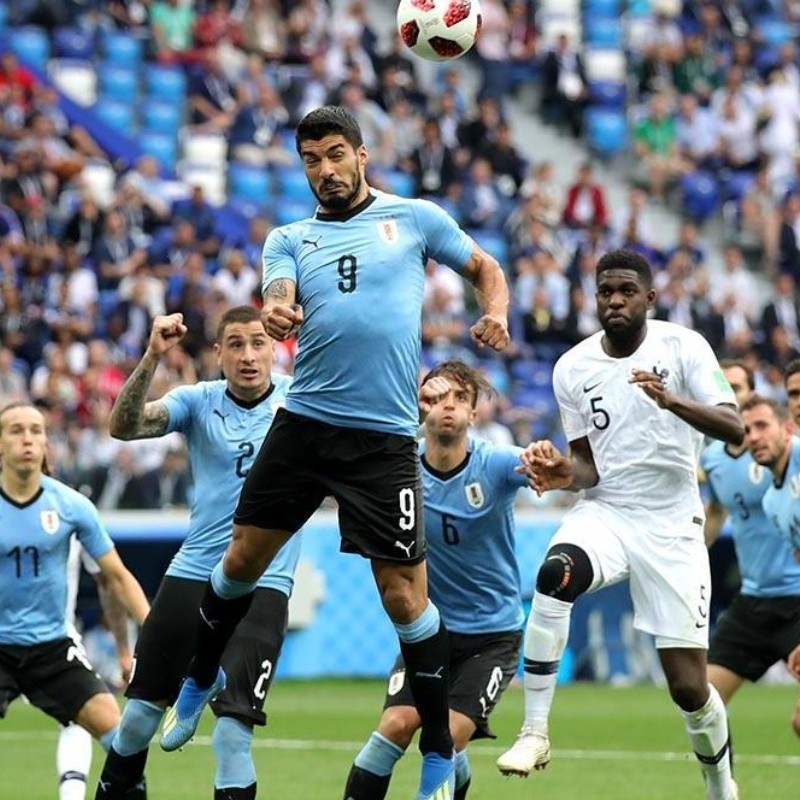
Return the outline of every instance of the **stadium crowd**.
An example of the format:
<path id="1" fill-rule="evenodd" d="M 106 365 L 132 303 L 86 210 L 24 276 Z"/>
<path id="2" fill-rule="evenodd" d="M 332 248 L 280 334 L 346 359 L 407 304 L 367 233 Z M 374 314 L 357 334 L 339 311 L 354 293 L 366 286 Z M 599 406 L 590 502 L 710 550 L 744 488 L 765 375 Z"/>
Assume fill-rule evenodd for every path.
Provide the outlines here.
<path id="1" fill-rule="evenodd" d="M 551 382 L 553 361 L 566 349 L 599 328 L 594 312 L 594 265 L 602 253 L 619 246 L 645 254 L 657 271 L 656 317 L 694 327 L 708 339 L 719 357 L 739 357 L 755 368 L 759 393 L 782 397 L 781 369 L 800 354 L 797 283 L 800 278 L 800 194 L 796 193 L 800 74 L 794 43 L 765 41 L 761 17 L 777 14 L 791 30 L 795 6 L 770 1 L 670 4 L 656 0 L 632 30 L 626 48 L 637 73 L 630 109 L 636 157 L 628 203 L 612 209 L 587 154 L 564 189 L 555 164 L 517 145 L 504 111 L 522 81 L 540 80 L 543 117 L 582 136 L 587 90 L 580 44 L 562 36 L 551 44 L 536 32 L 534 3 L 483 0 L 484 27 L 471 61 L 480 69 L 480 91 L 472 94 L 457 67 L 441 69 L 432 88 L 423 89 L 415 62 L 398 40 L 372 28 L 369 3 L 353 0 L 334 16 L 324 0 L 55 2 L 32 0 L 5 5 L 8 31 L 38 31 L 55 57 L 63 52 L 66 28 L 101 52 L 103 38 L 120 31 L 141 45 L 145 62 L 179 68 L 188 81 L 180 135 L 225 134 L 229 176 L 262 170 L 283 177 L 297 167 L 291 127 L 309 109 L 331 101 L 352 109 L 367 138 L 372 186 L 411 196 L 429 197 L 449 210 L 482 246 L 499 258 L 513 285 L 512 349 L 492 358 L 472 348 L 467 330 L 477 311 L 459 278 L 442 266 L 429 262 L 422 327 L 425 366 L 453 356 L 483 368 L 499 395 L 481 406 L 476 433 L 498 443 L 560 435 Z M 14 36 L 5 35 L 0 70 L 0 403 L 29 398 L 48 411 L 56 475 L 89 493 L 101 509 L 185 506 L 191 490 L 186 453 L 179 437 L 143 444 L 113 440 L 107 427 L 111 405 L 141 355 L 155 315 L 181 310 L 190 331 L 182 345 L 171 350 L 153 381 L 153 395 L 218 374 L 212 343 L 217 322 L 229 306 L 260 301 L 260 256 L 265 235 L 287 209 L 279 196 L 262 206 L 209 197 L 203 185 L 175 176 L 176 162 L 147 153 L 131 164 L 110 158 L 86 126 L 68 118 L 53 87 L 14 50 Z M 677 241 L 663 241 L 650 218 L 651 203 L 663 201 L 676 181 L 698 171 L 712 174 L 728 199 L 725 212 L 730 232 L 722 274 L 710 275 L 695 221 L 683 222 Z M 94 190 L 98 164 L 114 172 L 113 188 L 106 194 Z M 293 344 L 278 344 L 278 369 L 292 372 Z M 765 304 L 757 301 L 764 280 L 772 285 Z"/>

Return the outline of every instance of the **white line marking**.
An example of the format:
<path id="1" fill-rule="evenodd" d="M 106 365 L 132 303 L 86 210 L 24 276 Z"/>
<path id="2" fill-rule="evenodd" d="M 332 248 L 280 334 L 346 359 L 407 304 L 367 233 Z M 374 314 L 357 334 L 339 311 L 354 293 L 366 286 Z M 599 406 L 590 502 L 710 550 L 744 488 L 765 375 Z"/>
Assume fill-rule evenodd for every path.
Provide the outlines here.
<path id="1" fill-rule="evenodd" d="M 553 749 L 553 757 L 566 760 L 625 761 L 654 761 L 659 762 L 694 761 L 692 754 L 687 752 L 609 750 L 574 749 Z M 257 749 L 296 750 L 320 750 L 332 752 L 357 752 L 363 745 L 364 741 L 343 741 L 263 738 L 254 738 L 253 747 Z M 800 755 L 750 754 L 736 752 L 735 763 L 768 766 L 800 766 Z M 55 740 L 58 733 L 51 731 L 0 731 L 0 742 Z M 470 745 L 469 754 L 477 756 L 496 757 L 506 749 L 500 746 Z M 211 736 L 196 736 L 191 744 L 207 747 L 213 746 Z"/>

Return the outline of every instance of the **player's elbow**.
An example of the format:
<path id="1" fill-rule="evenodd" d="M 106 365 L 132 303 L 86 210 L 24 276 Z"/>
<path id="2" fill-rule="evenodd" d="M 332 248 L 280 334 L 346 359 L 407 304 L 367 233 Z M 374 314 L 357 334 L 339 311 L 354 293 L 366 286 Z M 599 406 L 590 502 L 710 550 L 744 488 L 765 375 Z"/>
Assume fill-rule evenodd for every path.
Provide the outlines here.
<path id="1" fill-rule="evenodd" d="M 109 420 L 109 431 L 111 436 L 116 439 L 124 441 L 129 441 L 134 438 L 130 429 L 122 423 L 123 422 L 112 413 L 112 414 Z"/>

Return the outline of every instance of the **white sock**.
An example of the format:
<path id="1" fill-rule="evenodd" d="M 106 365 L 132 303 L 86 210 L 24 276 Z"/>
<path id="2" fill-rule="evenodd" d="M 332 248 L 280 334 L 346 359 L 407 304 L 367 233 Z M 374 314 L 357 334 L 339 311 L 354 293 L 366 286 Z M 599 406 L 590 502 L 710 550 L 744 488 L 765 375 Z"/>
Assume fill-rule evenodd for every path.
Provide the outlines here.
<path id="1" fill-rule="evenodd" d="M 92 755 L 92 739 L 90 734 L 83 728 L 76 724 L 71 724 L 61 729 L 57 747 L 56 762 L 59 779 L 59 800 L 84 800 L 86 795 L 86 782 L 90 770 Z"/>
<path id="2" fill-rule="evenodd" d="M 524 669 L 525 725 L 543 733 L 547 733 L 549 716 L 554 694 L 559 664 L 567 643 L 572 604 L 536 592 L 534 596 L 532 609 L 526 627 L 524 651 Z"/>
<path id="3" fill-rule="evenodd" d="M 709 800 L 729 800 L 732 794 L 728 720 L 724 704 L 716 689 L 710 685 L 710 697 L 704 706 L 693 712 L 682 711 L 691 745 L 698 759 L 705 781 Z"/>

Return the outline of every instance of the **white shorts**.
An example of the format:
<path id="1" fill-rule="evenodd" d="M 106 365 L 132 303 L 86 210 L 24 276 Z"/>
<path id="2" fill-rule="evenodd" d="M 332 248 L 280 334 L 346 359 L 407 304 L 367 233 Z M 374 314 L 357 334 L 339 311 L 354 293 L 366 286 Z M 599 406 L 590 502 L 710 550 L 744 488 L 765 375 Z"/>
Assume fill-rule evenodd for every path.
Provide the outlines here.
<path id="1" fill-rule="evenodd" d="M 573 544 L 584 550 L 590 558 L 594 574 L 590 592 L 629 578 L 634 614 L 633 627 L 653 635 L 657 649 L 676 648 L 708 648 L 708 616 L 711 593 L 711 583 L 708 553 L 702 535 L 702 522 L 693 521 L 682 528 L 664 524 L 657 516 L 635 515 L 584 499 L 568 512 L 550 544 Z"/>

